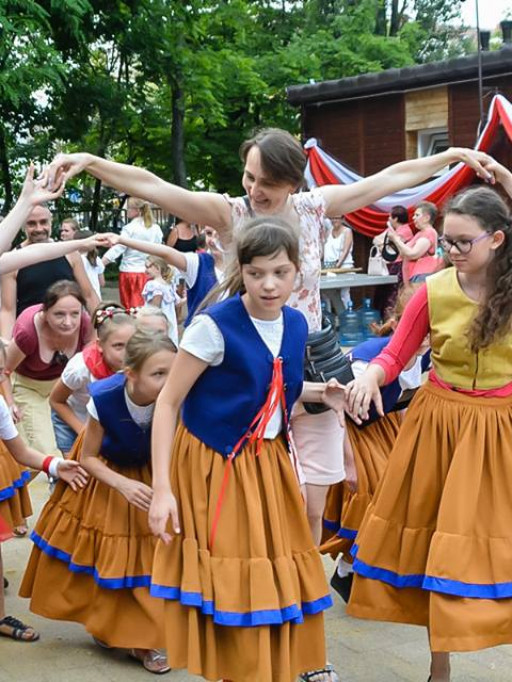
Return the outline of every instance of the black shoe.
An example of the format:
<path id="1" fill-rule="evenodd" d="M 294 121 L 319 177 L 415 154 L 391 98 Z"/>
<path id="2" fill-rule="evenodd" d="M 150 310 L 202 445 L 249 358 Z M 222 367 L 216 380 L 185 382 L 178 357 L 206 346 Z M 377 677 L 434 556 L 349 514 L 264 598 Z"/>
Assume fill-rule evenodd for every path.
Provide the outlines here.
<path id="1" fill-rule="evenodd" d="M 4 589 L 7 589 L 9 586 L 9 581 L 4 576 L 3 581 L 3 585 Z"/>
<path id="2" fill-rule="evenodd" d="M 350 597 L 353 579 L 353 574 L 352 572 L 347 575 L 343 577 L 340 577 L 336 569 L 331 579 L 330 584 L 333 589 L 338 593 L 345 603 L 349 604 L 348 603 Z"/>

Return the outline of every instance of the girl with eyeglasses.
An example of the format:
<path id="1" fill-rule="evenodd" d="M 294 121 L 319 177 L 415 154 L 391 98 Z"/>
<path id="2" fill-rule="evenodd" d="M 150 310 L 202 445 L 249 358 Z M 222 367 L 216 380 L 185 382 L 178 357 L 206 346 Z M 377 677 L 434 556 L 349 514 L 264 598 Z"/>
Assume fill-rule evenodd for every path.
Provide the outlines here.
<path id="1" fill-rule="evenodd" d="M 389 345 L 369 366 L 365 374 L 349 386 L 348 407 L 352 416 L 359 421 L 366 419 L 371 401 L 383 413 L 379 387 L 392 382 L 429 332 L 433 367 L 428 380 L 413 400 L 392 451 L 386 473 L 361 525 L 353 552 L 355 577 L 348 613 L 358 617 L 427 626 L 431 651 L 431 682 L 447 682 L 450 678 L 449 652 L 476 650 L 512 642 L 512 585 L 509 566 L 512 549 L 512 460 L 509 455 L 512 437 L 512 221 L 510 211 L 498 194 L 490 188 L 472 188 L 454 197 L 445 210 L 442 244 L 453 266 L 431 276 L 411 300 Z M 488 167 L 498 180 L 512 180 L 502 167 Z"/>

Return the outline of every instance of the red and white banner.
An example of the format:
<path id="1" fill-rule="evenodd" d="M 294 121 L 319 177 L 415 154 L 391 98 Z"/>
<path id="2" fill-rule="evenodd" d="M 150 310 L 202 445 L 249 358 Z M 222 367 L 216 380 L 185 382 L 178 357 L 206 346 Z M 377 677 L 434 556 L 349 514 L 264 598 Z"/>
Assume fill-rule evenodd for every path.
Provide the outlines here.
<path id="1" fill-rule="evenodd" d="M 410 208 L 425 200 L 440 206 L 451 196 L 472 182 L 475 173 L 465 164 L 459 163 L 446 173 L 419 186 L 397 192 L 378 201 L 374 204 L 346 215 L 347 220 L 358 232 L 373 237 L 384 230 L 390 209 L 397 204 Z M 330 184 L 350 184 L 363 178 L 322 150 L 318 145 L 316 139 L 310 138 L 304 146 L 308 157 L 305 177 L 310 188 Z M 496 95 L 491 102 L 487 122 L 474 148 L 486 152 L 491 148 L 501 125 L 512 143 L 512 103 L 501 95 Z"/>

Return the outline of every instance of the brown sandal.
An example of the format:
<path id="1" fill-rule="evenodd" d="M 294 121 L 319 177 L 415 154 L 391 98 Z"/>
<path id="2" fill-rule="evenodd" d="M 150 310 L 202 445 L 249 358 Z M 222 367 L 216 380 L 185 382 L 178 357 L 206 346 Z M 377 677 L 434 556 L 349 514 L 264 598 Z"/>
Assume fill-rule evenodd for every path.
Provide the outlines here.
<path id="1" fill-rule="evenodd" d="M 129 656 L 141 662 L 145 670 L 154 674 L 164 674 L 172 670 L 167 662 L 167 657 L 164 650 L 154 649 L 149 650 L 145 649 L 130 649 L 128 652 Z"/>
<path id="2" fill-rule="evenodd" d="M 11 616 L 5 616 L 0 622 L 0 635 L 2 636 L 11 638 L 17 641 L 33 642 L 38 640 L 40 636 L 39 633 L 30 626 Z M 3 627 L 7 627 L 11 629 L 7 632 L 1 629 Z"/>

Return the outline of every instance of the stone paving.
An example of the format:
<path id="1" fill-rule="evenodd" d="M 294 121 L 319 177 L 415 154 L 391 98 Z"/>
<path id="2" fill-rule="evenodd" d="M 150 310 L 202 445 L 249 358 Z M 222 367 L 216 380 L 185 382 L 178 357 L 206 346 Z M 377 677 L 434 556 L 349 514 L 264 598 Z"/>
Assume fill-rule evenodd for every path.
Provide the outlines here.
<path id="1" fill-rule="evenodd" d="M 76 624 L 46 620 L 28 613 L 27 601 L 15 596 L 31 546 L 29 539 L 13 539 L 3 545 L 5 575 L 11 581 L 6 596 L 7 612 L 29 622 L 41 632 L 41 641 L 34 643 L 19 643 L 0 637 L 0 682 L 24 681 L 37 682 L 130 682 L 151 679 L 151 675 L 121 652 L 104 651 L 95 646 L 83 628 Z M 426 682 L 428 675 L 428 657 L 426 633 L 423 628 L 359 621 L 346 616 L 341 600 L 335 594 L 335 606 L 326 614 L 326 626 L 330 659 L 335 665 L 343 682 Z M 512 682 L 512 645 L 479 652 L 452 656 L 453 682 Z M 34 509 L 39 510 L 47 496 L 47 485 L 43 476 L 39 476 L 31 487 Z M 183 682 L 201 679 L 180 671 L 174 671 L 163 677 L 170 682 Z M 326 574 L 330 576 L 334 567 L 331 559 L 325 559 Z"/>

